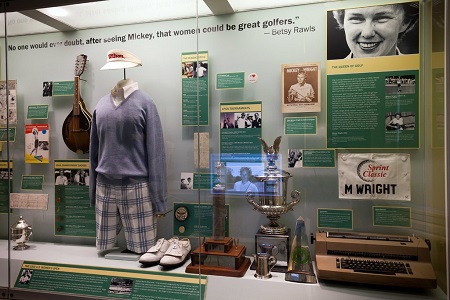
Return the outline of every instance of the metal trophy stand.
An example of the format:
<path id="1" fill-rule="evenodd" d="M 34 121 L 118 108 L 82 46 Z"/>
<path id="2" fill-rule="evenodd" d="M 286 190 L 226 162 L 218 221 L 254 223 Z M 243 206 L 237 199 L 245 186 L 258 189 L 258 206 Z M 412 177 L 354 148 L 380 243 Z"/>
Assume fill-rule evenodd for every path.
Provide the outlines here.
<path id="1" fill-rule="evenodd" d="M 271 253 L 277 258 L 277 264 L 273 269 L 274 272 L 286 272 L 289 261 L 290 230 L 285 226 L 280 224 L 278 220 L 282 215 L 293 209 L 294 206 L 300 202 L 300 192 L 295 190 L 291 192 L 291 203 L 286 203 L 288 182 L 292 175 L 285 171 L 281 171 L 277 169 L 276 162 L 278 160 L 279 146 L 281 142 L 281 135 L 275 139 L 273 146 L 268 146 L 264 140 L 260 138 L 267 161 L 267 166 L 263 175 L 255 177 L 262 183 L 263 189 L 258 195 L 258 204 L 255 200 L 255 194 L 251 193 L 247 193 L 247 202 L 253 206 L 255 210 L 267 216 L 269 220 L 268 224 L 261 225 L 255 237 L 255 251 L 268 249 L 271 251 L 277 248 L 276 253 Z M 252 264 L 251 269 L 256 268 Z"/>
<path id="2" fill-rule="evenodd" d="M 226 215 L 225 200 L 225 188 L 222 184 L 222 171 L 224 164 L 217 161 L 216 166 L 219 183 L 213 187 L 213 237 L 208 239 L 204 240 L 200 247 L 191 252 L 191 263 L 186 268 L 187 273 L 203 274 L 224 276 L 237 277 L 243 277 L 250 265 L 250 259 L 245 257 L 246 251 L 246 247 L 239 244 L 239 239 L 233 239 L 230 237 L 225 237 L 225 219 Z"/>

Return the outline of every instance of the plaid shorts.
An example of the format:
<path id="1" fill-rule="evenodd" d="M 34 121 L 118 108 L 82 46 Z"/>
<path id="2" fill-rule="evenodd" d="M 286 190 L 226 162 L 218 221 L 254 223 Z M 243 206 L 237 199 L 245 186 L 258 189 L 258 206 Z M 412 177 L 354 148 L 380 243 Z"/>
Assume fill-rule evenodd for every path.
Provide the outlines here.
<path id="1" fill-rule="evenodd" d="M 156 243 L 156 236 L 157 224 L 154 220 L 154 216 L 152 204 L 149 192 L 149 183 L 136 183 L 124 185 L 113 185 L 96 182 L 96 245 L 98 250 L 110 249 L 116 246 L 117 235 L 123 227 L 127 246 L 127 249 L 136 253 L 144 253 Z"/>

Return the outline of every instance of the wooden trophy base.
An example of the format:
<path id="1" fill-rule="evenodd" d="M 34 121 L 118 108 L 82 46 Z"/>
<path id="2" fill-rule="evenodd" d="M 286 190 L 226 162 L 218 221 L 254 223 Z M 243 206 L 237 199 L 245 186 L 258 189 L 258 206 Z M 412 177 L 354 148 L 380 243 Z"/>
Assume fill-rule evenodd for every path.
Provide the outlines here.
<path id="1" fill-rule="evenodd" d="M 191 252 L 191 263 L 186 268 L 186 273 L 202 274 L 223 276 L 236 277 L 243 277 L 250 266 L 250 258 L 245 257 L 246 247 L 241 245 L 233 245 L 233 240 L 227 236 L 224 240 L 219 240 L 209 239 L 200 247 Z"/>

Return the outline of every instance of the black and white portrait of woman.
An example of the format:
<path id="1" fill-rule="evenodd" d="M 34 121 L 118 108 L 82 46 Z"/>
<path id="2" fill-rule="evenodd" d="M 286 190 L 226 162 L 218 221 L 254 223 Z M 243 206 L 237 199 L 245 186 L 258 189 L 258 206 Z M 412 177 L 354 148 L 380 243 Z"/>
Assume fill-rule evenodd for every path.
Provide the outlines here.
<path id="1" fill-rule="evenodd" d="M 328 60 L 339 59 L 364 58 L 373 57 L 412 54 L 418 53 L 419 49 L 419 33 L 418 29 L 419 11 L 419 1 L 394 4 L 352 8 L 328 11 L 327 46 L 327 54 Z"/>

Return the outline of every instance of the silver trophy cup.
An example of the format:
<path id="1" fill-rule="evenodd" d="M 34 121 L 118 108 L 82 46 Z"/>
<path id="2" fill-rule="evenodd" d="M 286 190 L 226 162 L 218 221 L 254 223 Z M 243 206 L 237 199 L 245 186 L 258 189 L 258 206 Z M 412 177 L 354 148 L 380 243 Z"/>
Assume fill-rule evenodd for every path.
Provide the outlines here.
<path id="1" fill-rule="evenodd" d="M 29 241 L 29 239 L 32 234 L 32 227 L 26 223 L 22 216 L 20 216 L 18 221 L 10 227 L 11 233 L 11 238 L 17 245 L 13 247 L 13 250 L 24 250 L 30 248 L 30 246 L 25 243 Z"/>
<path id="2" fill-rule="evenodd" d="M 249 192 L 246 197 L 248 202 L 259 212 L 267 216 L 270 222 L 260 227 L 261 232 L 267 234 L 283 234 L 287 233 L 287 228 L 277 222 L 280 216 L 286 213 L 294 207 L 300 200 L 300 192 L 295 190 L 291 192 L 292 201 L 288 204 L 286 198 L 287 193 L 288 179 L 293 176 L 285 171 L 278 170 L 275 164 L 276 160 L 278 159 L 279 147 L 281 140 L 281 136 L 277 137 L 272 146 L 268 146 L 264 140 L 260 138 L 266 157 L 268 164 L 263 175 L 257 176 L 256 177 L 262 184 L 262 189 L 256 196 L 255 193 Z M 254 200 L 257 195 L 260 203 L 258 203 Z"/>

